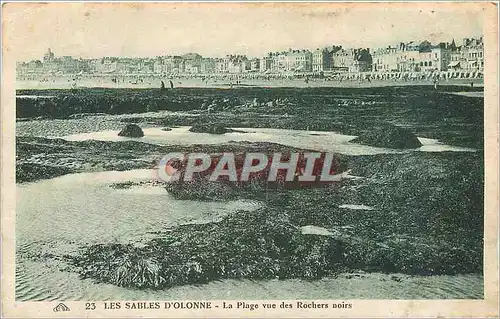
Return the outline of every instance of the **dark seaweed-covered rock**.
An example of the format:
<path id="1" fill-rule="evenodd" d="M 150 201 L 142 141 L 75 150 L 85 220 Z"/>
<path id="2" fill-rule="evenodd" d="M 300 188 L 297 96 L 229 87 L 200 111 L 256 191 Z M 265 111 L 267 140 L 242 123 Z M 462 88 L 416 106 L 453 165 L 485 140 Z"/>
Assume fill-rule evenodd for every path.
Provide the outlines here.
<path id="1" fill-rule="evenodd" d="M 343 243 L 328 236 L 304 236 L 281 214 L 275 214 L 263 209 L 250 212 L 243 211 L 224 217 L 220 221 L 201 224 L 187 224 L 170 229 L 159 238 L 152 240 L 143 248 L 120 244 L 98 245 L 87 246 L 78 256 L 71 257 L 71 262 L 83 278 L 90 278 L 124 287 L 159 289 L 169 287 L 194 283 L 206 283 L 214 280 L 251 278 L 258 279 L 293 278 L 316 279 L 337 273 L 340 268 L 339 262 L 343 255 Z"/>
<path id="2" fill-rule="evenodd" d="M 193 124 L 191 128 L 188 130 L 191 132 L 199 133 L 220 134 L 226 134 L 224 133 L 232 132 L 232 130 L 218 124 Z"/>
<path id="3" fill-rule="evenodd" d="M 138 125 L 134 124 L 127 124 L 118 134 L 118 136 L 131 137 L 143 137 L 144 135 L 143 131 L 142 130 Z"/>
<path id="4" fill-rule="evenodd" d="M 404 128 L 389 124 L 386 124 L 376 127 L 362 134 L 351 141 L 357 143 L 372 146 L 379 147 L 400 149 L 417 148 L 423 146 L 416 136 L 416 135 Z"/>
<path id="5" fill-rule="evenodd" d="M 47 179 L 56 177 L 75 172 L 74 170 L 65 167 L 44 165 L 33 163 L 24 163 L 16 165 L 16 183 L 27 182 L 31 182 L 43 179 Z"/>

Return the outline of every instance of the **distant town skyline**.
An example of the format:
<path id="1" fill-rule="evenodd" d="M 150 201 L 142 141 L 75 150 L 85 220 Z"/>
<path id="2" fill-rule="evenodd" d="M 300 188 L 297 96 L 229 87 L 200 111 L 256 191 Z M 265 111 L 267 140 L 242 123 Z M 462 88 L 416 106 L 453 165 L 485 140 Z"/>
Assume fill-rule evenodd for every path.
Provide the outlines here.
<path id="1" fill-rule="evenodd" d="M 322 3 L 318 4 L 296 3 L 116 3 L 52 3 L 46 4 L 22 3 L 10 3 L 3 9 L 19 13 L 9 15 L 9 20 L 4 22 L 4 28 L 20 36 L 11 38 L 3 44 L 15 53 L 18 61 L 41 59 L 48 47 L 59 56 L 70 55 L 77 58 L 99 58 L 108 56 L 149 57 L 195 52 L 207 57 L 222 57 L 228 54 L 242 54 L 252 57 L 260 57 L 270 52 L 292 49 L 311 49 L 335 45 L 353 48 L 371 48 L 384 47 L 402 42 L 427 40 L 433 43 L 449 42 L 454 38 L 458 45 L 464 37 L 479 37 L 483 35 L 483 9 L 488 3 L 383 3 Z"/>

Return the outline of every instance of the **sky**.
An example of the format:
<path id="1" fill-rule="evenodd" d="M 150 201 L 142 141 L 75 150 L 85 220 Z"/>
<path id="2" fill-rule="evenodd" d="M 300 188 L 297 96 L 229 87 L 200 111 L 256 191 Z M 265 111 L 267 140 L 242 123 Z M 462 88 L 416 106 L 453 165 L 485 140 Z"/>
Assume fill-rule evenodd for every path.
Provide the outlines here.
<path id="1" fill-rule="evenodd" d="M 282 51 L 291 48 L 314 50 L 319 47 L 338 45 L 346 47 L 381 47 L 402 42 L 428 40 L 434 43 L 454 40 L 459 43 L 463 37 L 478 37 L 483 35 L 483 15 L 485 3 L 420 3 L 160 3 L 10 3 L 3 6 L 3 18 L 4 48 L 13 52 L 18 61 L 40 59 L 49 47 L 57 56 L 70 55 L 75 57 L 94 58 L 109 56 L 152 57 L 162 55 L 196 52 L 204 56 L 221 57 L 227 54 L 245 54 L 252 57 L 264 55 L 271 51 Z"/>

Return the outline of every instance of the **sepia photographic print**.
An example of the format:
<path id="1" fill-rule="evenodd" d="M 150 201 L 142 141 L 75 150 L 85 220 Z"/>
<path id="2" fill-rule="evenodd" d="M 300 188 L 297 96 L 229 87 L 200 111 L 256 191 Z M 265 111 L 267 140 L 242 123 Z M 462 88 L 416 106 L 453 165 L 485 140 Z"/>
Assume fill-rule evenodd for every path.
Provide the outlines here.
<path id="1" fill-rule="evenodd" d="M 65 317 L 498 317 L 498 2 L 339 2 L 323 3 L 279 2 L 168 2 L 14 3 L 2 4 L 2 191 L 2 316 L 8 318 Z"/>

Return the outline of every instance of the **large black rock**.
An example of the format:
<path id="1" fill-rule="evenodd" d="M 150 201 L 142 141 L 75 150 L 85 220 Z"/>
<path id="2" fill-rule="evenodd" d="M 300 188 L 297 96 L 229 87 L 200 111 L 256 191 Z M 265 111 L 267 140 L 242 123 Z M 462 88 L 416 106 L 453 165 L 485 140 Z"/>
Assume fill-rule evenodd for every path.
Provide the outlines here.
<path id="1" fill-rule="evenodd" d="M 204 124 L 198 123 L 197 123 L 192 125 L 192 126 L 189 130 L 190 132 L 201 133 L 218 134 L 222 134 L 232 132 L 232 130 L 225 127 L 221 125 L 217 124 L 203 123 Z"/>
<path id="2" fill-rule="evenodd" d="M 416 135 L 404 128 L 389 124 L 383 124 L 383 125 L 375 127 L 355 138 L 351 142 L 378 147 L 400 149 L 408 149 L 417 148 L 422 146 Z"/>
<path id="3" fill-rule="evenodd" d="M 127 124 L 118 134 L 118 136 L 131 137 L 143 137 L 144 135 L 143 131 L 142 130 L 138 125 L 134 124 Z"/>

